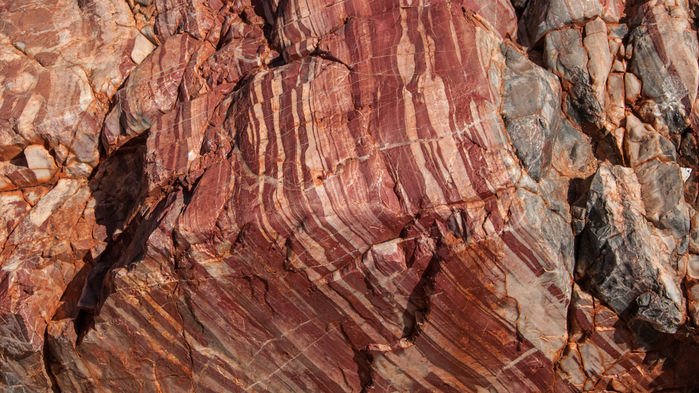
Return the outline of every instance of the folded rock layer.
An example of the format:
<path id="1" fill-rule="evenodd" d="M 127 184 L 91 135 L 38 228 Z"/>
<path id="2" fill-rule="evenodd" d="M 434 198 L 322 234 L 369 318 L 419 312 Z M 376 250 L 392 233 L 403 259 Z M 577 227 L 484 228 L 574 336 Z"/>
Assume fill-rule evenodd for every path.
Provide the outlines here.
<path id="1" fill-rule="evenodd" d="M 0 252 L 0 387 L 11 392 L 617 392 L 693 391 L 699 371 L 699 235 L 697 154 L 699 66 L 694 3 L 681 0 L 650 1 L 478 0 L 445 1 L 101 0 L 44 2 L 21 0 L 0 6 Z"/>

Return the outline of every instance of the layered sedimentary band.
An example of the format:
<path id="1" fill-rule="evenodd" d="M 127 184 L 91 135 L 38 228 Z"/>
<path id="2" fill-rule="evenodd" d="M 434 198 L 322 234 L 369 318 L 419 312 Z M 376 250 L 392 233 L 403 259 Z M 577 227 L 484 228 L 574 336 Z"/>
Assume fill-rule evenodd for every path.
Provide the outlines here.
<path id="1" fill-rule="evenodd" d="M 0 383 L 7 391 L 287 392 L 546 392 L 687 390 L 695 388 L 699 284 L 699 231 L 697 209 L 696 95 L 699 75 L 693 3 L 670 1 L 359 1 L 96 0 L 48 4 L 25 0 L 0 7 L 0 82 Z"/>

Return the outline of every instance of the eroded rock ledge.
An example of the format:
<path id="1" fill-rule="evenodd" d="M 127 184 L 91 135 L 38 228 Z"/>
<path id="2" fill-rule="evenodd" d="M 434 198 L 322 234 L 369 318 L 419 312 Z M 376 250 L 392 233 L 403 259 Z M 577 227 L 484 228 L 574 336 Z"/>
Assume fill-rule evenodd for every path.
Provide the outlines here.
<path id="1" fill-rule="evenodd" d="M 699 125 L 696 2 L 688 0 L 290 1 L 263 0 L 17 0 L 0 6 L 0 384 L 9 392 L 598 392 L 691 391 L 697 387 L 699 338 L 699 158 L 697 148 Z"/>

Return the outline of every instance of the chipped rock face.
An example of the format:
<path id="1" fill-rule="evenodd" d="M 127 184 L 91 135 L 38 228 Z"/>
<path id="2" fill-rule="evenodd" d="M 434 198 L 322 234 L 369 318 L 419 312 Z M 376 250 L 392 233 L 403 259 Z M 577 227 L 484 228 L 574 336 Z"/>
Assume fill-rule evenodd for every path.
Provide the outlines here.
<path id="1" fill-rule="evenodd" d="M 586 0 L 582 1 L 570 0 L 528 0 L 522 20 L 522 31 L 525 35 L 526 43 L 534 44 L 550 32 L 570 25 L 582 23 L 588 20 L 599 18 L 612 23 L 619 21 L 624 12 L 625 0 Z"/>
<path id="2" fill-rule="evenodd" d="M 632 53 L 630 67 L 630 71 L 639 77 L 642 84 L 642 94 L 649 99 L 641 105 L 640 112 L 647 122 L 653 122 L 656 129 L 664 129 L 668 133 L 681 133 L 688 125 L 692 107 L 696 98 L 699 74 L 696 61 L 699 51 L 696 34 L 689 22 L 687 6 L 681 1 L 653 1 L 639 5 L 632 17 L 633 22 L 636 26 L 630 35 Z"/>
<path id="3" fill-rule="evenodd" d="M 696 151 L 698 66 L 693 3 L 678 1 L 569 0 L 489 1 L 331 1 L 105 0 L 41 2 L 24 0 L 0 6 L 0 271 L 0 386 L 2 391 L 207 392 L 548 392 L 689 390 L 696 385 L 699 311 L 699 161 Z"/>
<path id="4" fill-rule="evenodd" d="M 557 129 L 561 121 L 560 110 L 560 85 L 556 78 L 527 60 L 525 56 L 510 47 L 505 48 L 506 65 L 504 77 L 505 91 L 503 95 L 503 116 L 509 134 L 518 156 L 529 173 L 535 180 L 539 180 L 547 167 L 551 165 L 552 142 L 556 140 Z"/>
<path id="5" fill-rule="evenodd" d="M 586 283 L 603 302 L 620 315 L 630 313 L 652 324 L 660 331 L 674 333 L 684 320 L 684 300 L 680 291 L 680 277 L 672 267 L 673 249 L 669 247 L 662 235 L 644 219 L 644 204 L 641 195 L 645 190 L 631 169 L 605 164 L 601 165 L 593 179 L 590 188 L 590 196 L 587 206 L 587 225 L 581 239 L 581 256 L 577 267 L 583 276 Z"/>

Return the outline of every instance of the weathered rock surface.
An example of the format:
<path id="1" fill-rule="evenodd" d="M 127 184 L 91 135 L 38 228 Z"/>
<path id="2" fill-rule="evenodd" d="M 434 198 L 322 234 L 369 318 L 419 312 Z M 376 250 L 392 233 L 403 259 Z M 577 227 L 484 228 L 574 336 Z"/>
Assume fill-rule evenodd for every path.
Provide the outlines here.
<path id="1" fill-rule="evenodd" d="M 693 4 L 678 0 L 624 1 L 333 1 L 104 0 L 41 2 L 22 0 L 0 6 L 0 385 L 4 391 L 149 392 L 470 392 L 689 391 L 697 386 L 699 338 L 699 184 L 696 133 L 699 126 L 697 47 Z"/>
<path id="2" fill-rule="evenodd" d="M 590 195 L 587 206 L 587 225 L 581 239 L 581 252 L 577 267 L 585 279 L 585 283 L 613 310 L 619 314 L 629 313 L 652 324 L 659 331 L 674 333 L 683 322 L 685 309 L 678 276 L 672 267 L 673 249 L 674 244 L 651 226 L 644 218 L 642 194 L 644 190 L 631 169 L 605 164 L 601 165 L 590 186 Z"/>

